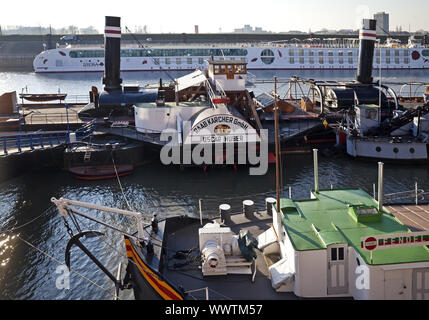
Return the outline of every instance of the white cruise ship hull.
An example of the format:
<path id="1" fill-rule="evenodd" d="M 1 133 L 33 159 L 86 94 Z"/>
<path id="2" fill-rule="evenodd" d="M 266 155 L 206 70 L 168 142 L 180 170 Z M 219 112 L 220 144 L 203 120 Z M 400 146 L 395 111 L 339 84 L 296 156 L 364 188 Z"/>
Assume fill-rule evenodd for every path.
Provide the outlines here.
<path id="1" fill-rule="evenodd" d="M 165 70 L 184 71 L 205 68 L 205 61 L 213 56 L 216 59 L 225 59 L 242 60 L 246 62 L 248 70 L 357 70 L 359 49 L 357 47 L 349 48 L 338 47 L 334 48 L 318 47 L 262 46 L 211 47 L 206 45 L 199 47 L 194 46 L 182 47 L 160 47 L 121 49 L 121 71 L 160 71 Z M 33 66 L 36 73 L 63 72 L 104 72 L 104 48 L 59 48 L 45 51 L 36 56 Z M 422 69 L 429 68 L 429 48 L 399 48 L 383 47 L 375 49 L 373 68 L 378 69 Z"/>

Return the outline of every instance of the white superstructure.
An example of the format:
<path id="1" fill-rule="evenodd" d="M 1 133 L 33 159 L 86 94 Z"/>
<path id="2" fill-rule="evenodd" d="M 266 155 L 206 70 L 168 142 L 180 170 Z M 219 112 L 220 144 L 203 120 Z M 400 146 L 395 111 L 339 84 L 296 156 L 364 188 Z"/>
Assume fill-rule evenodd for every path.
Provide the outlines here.
<path id="1" fill-rule="evenodd" d="M 153 45 L 142 48 L 132 47 L 121 47 L 121 71 L 193 70 L 205 67 L 205 60 L 212 58 L 219 60 L 240 60 L 246 62 L 248 70 L 292 69 L 290 70 L 311 69 L 317 70 L 324 69 L 357 69 L 359 47 L 356 41 L 342 42 L 333 41 L 320 44 L 316 42 L 306 44 L 277 43 L 259 44 L 213 44 Z M 46 50 L 36 56 L 33 65 L 36 73 L 53 72 L 102 72 L 104 68 L 104 47 L 73 47 L 69 47 Z M 376 47 L 374 54 L 374 68 L 391 69 L 420 69 L 429 68 L 429 48 L 412 45 L 402 46 L 395 43 L 389 45 Z"/>

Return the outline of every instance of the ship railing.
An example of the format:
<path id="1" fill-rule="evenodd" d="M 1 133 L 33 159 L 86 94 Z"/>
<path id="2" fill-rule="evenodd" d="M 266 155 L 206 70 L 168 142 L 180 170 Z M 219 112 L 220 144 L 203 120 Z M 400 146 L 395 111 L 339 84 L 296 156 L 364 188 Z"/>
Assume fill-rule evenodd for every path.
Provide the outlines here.
<path id="1" fill-rule="evenodd" d="M 219 93 L 222 98 L 225 98 L 226 96 L 226 94 L 222 86 L 218 80 L 216 80 L 216 89 Z"/>
<path id="2" fill-rule="evenodd" d="M 425 201 L 425 196 L 429 195 L 429 192 L 425 192 L 424 189 L 419 188 L 417 182 L 415 182 L 415 187 L 411 190 L 402 191 L 386 194 L 384 194 L 383 199 L 384 203 L 389 204 L 408 203 L 412 202 L 417 205 L 423 201 Z M 374 200 L 375 199 L 376 193 L 375 182 L 373 185 Z"/>
<path id="3" fill-rule="evenodd" d="M 63 100 L 57 100 L 60 102 L 52 102 L 44 103 L 32 101 L 26 101 L 25 99 L 21 99 L 21 104 L 19 105 L 28 106 L 32 106 L 36 107 L 37 106 L 50 107 L 61 106 L 65 104 L 87 104 L 90 102 L 89 99 L 89 95 L 67 94 L 66 98 Z"/>
<path id="4" fill-rule="evenodd" d="M 216 95 L 209 81 L 207 80 L 206 79 L 205 84 L 210 101 L 214 109 L 215 107 L 216 109 L 216 104 L 213 103 L 213 99 L 217 98 L 216 97 Z"/>
<path id="5" fill-rule="evenodd" d="M 33 125 L 36 124 L 40 125 L 55 124 L 63 124 L 67 123 L 71 124 L 82 123 L 82 122 L 79 118 L 77 113 L 73 110 L 69 110 L 69 114 L 63 113 L 30 113 L 25 116 L 25 124 L 29 124 Z"/>
<path id="6" fill-rule="evenodd" d="M 75 94 L 70 95 L 68 94 L 65 99 L 64 101 L 65 103 L 74 104 L 87 104 L 90 102 L 89 99 L 89 95 L 81 95 Z"/>
<path id="7" fill-rule="evenodd" d="M 162 131 L 129 125 L 122 127 L 99 127 L 98 130 L 102 131 L 106 131 L 114 134 L 132 139 L 140 141 L 148 141 L 152 142 L 161 143 L 160 138 Z"/>
<path id="8" fill-rule="evenodd" d="M 64 130 L 56 131 L 44 131 L 40 130 L 35 132 L 27 133 L 5 134 L 0 134 L 0 140 L 1 146 L 0 153 L 4 156 L 11 154 L 21 153 L 27 151 L 33 151 L 37 149 L 53 148 L 70 142 L 69 137 L 69 132 Z M 80 132 L 76 132 L 76 140 L 79 141 L 85 138 L 84 133 Z"/>
<path id="9" fill-rule="evenodd" d="M 429 83 L 425 82 L 409 82 L 411 83 L 406 83 L 402 84 L 399 90 L 399 93 L 398 98 L 407 100 L 408 99 L 416 99 L 416 98 L 421 102 L 423 102 L 419 100 L 423 100 L 424 94 L 428 87 L 429 89 Z"/>

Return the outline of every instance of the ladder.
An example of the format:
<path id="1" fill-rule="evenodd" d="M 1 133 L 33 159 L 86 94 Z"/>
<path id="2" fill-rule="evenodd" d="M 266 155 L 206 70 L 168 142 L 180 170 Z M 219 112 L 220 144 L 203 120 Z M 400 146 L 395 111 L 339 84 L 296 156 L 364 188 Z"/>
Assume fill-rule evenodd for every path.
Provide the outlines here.
<path id="1" fill-rule="evenodd" d="M 91 152 L 90 150 L 86 150 L 84 156 L 84 162 L 89 162 L 91 158 Z"/>

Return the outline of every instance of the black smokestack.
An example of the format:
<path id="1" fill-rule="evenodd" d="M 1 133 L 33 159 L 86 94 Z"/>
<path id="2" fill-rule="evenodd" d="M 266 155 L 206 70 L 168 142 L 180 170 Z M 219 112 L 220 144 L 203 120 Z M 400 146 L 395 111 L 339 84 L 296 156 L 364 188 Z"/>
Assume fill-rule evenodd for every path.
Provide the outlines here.
<path id="1" fill-rule="evenodd" d="M 120 17 L 116 17 L 106 16 L 105 19 L 105 68 L 103 80 L 104 90 L 108 92 L 119 91 L 123 90 L 122 89 L 121 85 L 122 81 L 120 77 L 120 44 L 121 38 Z"/>
<path id="2" fill-rule="evenodd" d="M 363 84 L 371 84 L 373 81 L 372 74 L 373 64 L 374 50 L 376 38 L 376 20 L 368 19 L 363 19 L 363 26 L 360 32 L 359 39 L 360 37 L 360 45 L 359 54 L 358 69 L 356 79 L 359 82 Z"/>

